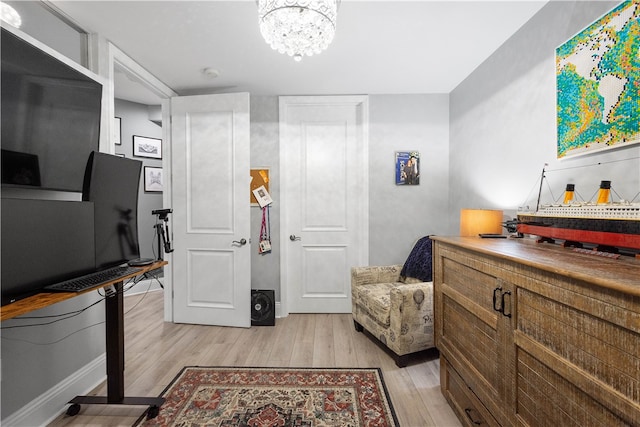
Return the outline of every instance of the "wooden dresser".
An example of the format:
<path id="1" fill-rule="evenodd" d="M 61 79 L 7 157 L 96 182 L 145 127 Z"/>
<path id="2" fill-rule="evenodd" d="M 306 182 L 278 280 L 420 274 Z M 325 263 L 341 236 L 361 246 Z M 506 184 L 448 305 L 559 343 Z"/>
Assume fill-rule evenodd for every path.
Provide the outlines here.
<path id="1" fill-rule="evenodd" d="M 471 237 L 434 237 L 434 242 L 435 340 L 441 355 L 441 387 L 444 395 L 464 425 L 513 426 L 640 426 L 640 260 L 631 258 L 612 259 L 578 252 L 549 244 L 538 244 L 531 239 L 483 239 Z"/>

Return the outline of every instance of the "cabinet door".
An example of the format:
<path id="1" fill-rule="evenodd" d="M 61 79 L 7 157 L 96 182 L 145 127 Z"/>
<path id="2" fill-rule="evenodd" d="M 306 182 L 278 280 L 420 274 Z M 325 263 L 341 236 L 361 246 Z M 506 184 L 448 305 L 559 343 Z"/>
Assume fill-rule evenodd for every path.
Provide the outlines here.
<path id="1" fill-rule="evenodd" d="M 518 290 L 518 317 L 515 335 L 517 380 L 515 409 L 518 422 L 524 425 L 599 426 L 615 426 L 640 425 L 640 313 L 638 299 L 611 291 L 600 291 L 576 281 L 571 282 L 552 275 L 541 281 L 531 281 Z"/>
<path id="2" fill-rule="evenodd" d="M 513 329 L 511 325 L 511 314 L 515 311 L 513 295 L 514 288 L 510 283 L 498 277 L 499 270 L 482 257 L 475 257 L 463 251 L 443 249 L 438 251 L 439 257 L 437 269 L 441 269 L 441 273 L 437 273 L 435 281 L 438 294 L 436 309 L 441 322 L 437 322 L 438 348 L 480 401 L 499 422 L 508 425 L 503 403 L 511 401 L 509 397 L 510 384 L 513 380 L 513 364 L 509 349 L 513 347 Z"/>

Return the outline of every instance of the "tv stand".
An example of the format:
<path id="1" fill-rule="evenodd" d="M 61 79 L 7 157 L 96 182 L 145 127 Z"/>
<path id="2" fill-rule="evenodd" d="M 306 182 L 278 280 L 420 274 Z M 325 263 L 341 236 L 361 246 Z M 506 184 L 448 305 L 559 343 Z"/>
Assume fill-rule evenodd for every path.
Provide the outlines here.
<path id="1" fill-rule="evenodd" d="M 74 297 L 78 295 L 111 285 L 115 286 L 117 293 L 105 299 L 106 359 L 107 387 L 107 396 L 77 396 L 69 402 L 71 406 L 66 411 L 67 415 L 73 416 L 78 414 L 82 404 L 96 404 L 149 406 L 147 413 L 147 419 L 155 418 L 158 414 L 160 406 L 164 403 L 165 399 L 161 397 L 126 397 L 124 391 L 124 298 L 123 294 L 124 280 L 160 268 L 169 263 L 165 261 L 157 261 L 150 265 L 142 267 L 141 271 L 111 282 L 91 288 L 79 293 L 64 292 L 42 293 L 33 296 L 3 307 L 0 320 L 6 320 Z"/>

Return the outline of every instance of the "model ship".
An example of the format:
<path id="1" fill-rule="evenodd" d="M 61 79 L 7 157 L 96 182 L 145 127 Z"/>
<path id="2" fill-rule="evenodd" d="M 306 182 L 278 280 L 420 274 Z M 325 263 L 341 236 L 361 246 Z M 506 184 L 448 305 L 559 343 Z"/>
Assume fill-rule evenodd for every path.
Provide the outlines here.
<path id="1" fill-rule="evenodd" d="M 596 202 L 579 202 L 574 200 L 575 184 L 567 184 L 562 204 L 540 205 L 540 194 L 538 198 L 538 204 L 534 212 L 517 212 L 517 233 L 539 236 L 541 241 L 552 241 L 561 240 L 565 246 L 574 246 L 578 247 L 591 246 L 596 249 L 608 252 L 629 252 L 637 256 L 640 251 L 640 203 L 633 203 L 625 201 L 612 202 L 610 193 L 611 187 L 611 181 L 601 181 Z"/>

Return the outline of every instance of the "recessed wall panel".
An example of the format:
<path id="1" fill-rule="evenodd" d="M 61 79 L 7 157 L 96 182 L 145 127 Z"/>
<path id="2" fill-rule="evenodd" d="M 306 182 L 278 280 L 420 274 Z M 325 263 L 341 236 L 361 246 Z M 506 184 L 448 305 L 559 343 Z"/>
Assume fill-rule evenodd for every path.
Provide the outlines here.
<path id="1" fill-rule="evenodd" d="M 233 177 L 232 160 L 234 151 L 233 140 L 233 112 L 209 112 L 207 113 L 190 113 L 187 118 L 187 133 L 186 137 L 187 155 L 187 187 L 188 231 L 192 233 L 218 231 L 233 231 L 233 197 L 235 183 Z"/>
<path id="2" fill-rule="evenodd" d="M 233 287 L 234 281 L 233 267 L 234 261 L 234 251 L 228 251 L 192 249 L 187 252 L 188 263 L 187 292 L 187 302 L 189 306 L 194 307 L 230 308 L 234 306 L 234 291 Z"/>
<path id="3" fill-rule="evenodd" d="M 303 133 L 302 137 L 306 175 L 303 179 L 303 230 L 323 229 L 328 230 L 345 230 L 347 226 L 347 167 L 348 169 L 346 126 L 346 122 L 329 122 L 325 123 L 308 123 L 303 126 Z"/>
<path id="4" fill-rule="evenodd" d="M 350 292 L 350 286 L 344 273 L 347 267 L 347 246 L 305 246 L 303 249 L 303 271 L 305 272 L 304 289 L 302 293 L 302 298 L 325 297 L 335 297 L 337 298 L 348 297 Z"/>

